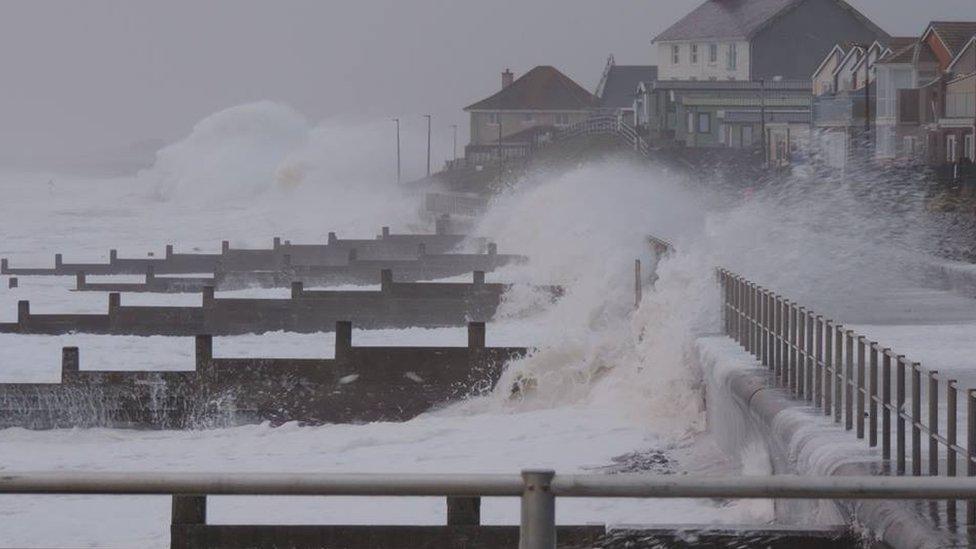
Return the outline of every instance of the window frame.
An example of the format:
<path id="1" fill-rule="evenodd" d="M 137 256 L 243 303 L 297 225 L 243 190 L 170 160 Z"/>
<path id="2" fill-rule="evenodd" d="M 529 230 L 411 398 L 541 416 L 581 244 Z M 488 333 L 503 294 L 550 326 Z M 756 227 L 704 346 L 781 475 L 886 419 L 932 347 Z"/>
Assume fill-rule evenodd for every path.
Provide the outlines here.
<path id="1" fill-rule="evenodd" d="M 976 157 L 976 150 L 973 149 L 976 148 L 976 136 L 972 133 L 968 133 L 964 135 L 963 144 L 963 153 L 964 157 L 971 161 Z"/>
<path id="2" fill-rule="evenodd" d="M 672 65 L 680 65 L 680 44 L 671 44 L 671 61 Z"/>
<path id="3" fill-rule="evenodd" d="M 946 162 L 953 163 L 957 161 L 956 155 L 957 141 L 955 134 L 950 134 L 946 136 L 945 144 L 946 152 Z"/>
<path id="4" fill-rule="evenodd" d="M 727 70 L 733 71 L 737 70 L 737 44 L 733 42 L 733 43 L 728 44 L 727 53 Z"/>
<path id="5" fill-rule="evenodd" d="M 697 65 L 699 60 L 699 51 L 697 42 L 690 45 L 690 61 L 691 65 Z"/>
<path id="6" fill-rule="evenodd" d="M 705 112 L 697 113 L 696 126 L 697 133 L 702 134 L 711 134 L 711 113 Z M 703 120 L 705 129 L 703 131 Z"/>
<path id="7" fill-rule="evenodd" d="M 500 124 L 500 113 L 496 112 L 487 113 L 488 118 L 486 124 L 495 126 Z"/>
<path id="8" fill-rule="evenodd" d="M 709 59 L 708 63 L 711 65 L 717 64 L 718 56 L 718 43 L 711 43 L 708 45 L 709 49 Z"/>
<path id="9" fill-rule="evenodd" d="M 688 134 L 694 134 L 696 129 L 696 119 L 694 111 L 688 111 L 686 114 L 686 130 Z"/>

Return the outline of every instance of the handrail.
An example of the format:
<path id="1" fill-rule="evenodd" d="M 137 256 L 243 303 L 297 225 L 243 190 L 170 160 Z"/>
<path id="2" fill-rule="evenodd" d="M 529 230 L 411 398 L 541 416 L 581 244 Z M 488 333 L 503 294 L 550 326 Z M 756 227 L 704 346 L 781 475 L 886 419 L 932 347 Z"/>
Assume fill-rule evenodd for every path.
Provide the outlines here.
<path id="1" fill-rule="evenodd" d="M 524 477 L 528 474 L 544 474 L 550 476 L 548 491 L 557 497 L 584 498 L 658 498 L 811 499 L 909 499 L 976 498 L 976 478 L 853 476 L 811 476 L 789 475 L 754 476 L 685 476 L 636 473 L 606 474 L 557 474 L 549 470 L 526 470 L 521 474 L 449 474 L 263 473 L 135 472 L 13 472 L 0 475 L 0 494 L 166 495 L 307 496 L 440 497 L 452 496 L 520 497 L 530 484 Z"/>
<path id="2" fill-rule="evenodd" d="M 843 422 L 846 430 L 855 430 L 858 439 L 867 438 L 870 447 L 877 447 L 880 431 L 882 463 L 892 470 L 892 430 L 895 440 L 893 471 L 898 475 L 907 475 L 908 430 L 911 434 L 911 476 L 922 476 L 922 442 L 928 440 L 927 468 L 930 476 L 942 473 L 955 478 L 959 459 L 966 465 L 965 475 L 976 478 L 976 389 L 961 388 L 956 380 L 924 368 L 919 364 L 828 319 L 728 270 L 718 269 L 723 299 L 723 329 L 771 371 L 770 384 L 786 389 L 790 395 L 821 409 L 837 423 Z M 960 444 L 958 434 L 958 399 L 960 390 L 965 394 L 967 444 Z M 967 524 L 976 526 L 976 504 L 971 501 L 967 503 Z M 944 425 L 940 425 L 940 393 L 945 390 Z M 956 510 L 954 501 L 946 501 L 947 513 L 954 521 Z M 927 401 L 923 412 L 923 390 Z"/>
<path id="3" fill-rule="evenodd" d="M 671 498 L 910 499 L 976 499 L 976 478 L 892 477 L 864 476 L 833 477 L 777 475 L 772 476 L 707 477 L 639 474 L 600 475 L 593 474 L 557 475 L 552 470 L 522 470 L 521 476 L 506 474 L 347 474 L 243 473 L 237 474 L 130 472 L 27 472 L 0 474 L 0 494 L 46 494 L 57 493 L 119 495 L 173 495 L 171 529 L 174 541 L 182 528 L 206 525 L 206 497 L 210 495 L 263 496 L 376 496 L 521 497 L 520 549 L 554 549 L 556 545 L 555 501 L 557 497 L 587 498 Z M 189 547 L 185 539 L 181 538 L 178 547 Z"/>

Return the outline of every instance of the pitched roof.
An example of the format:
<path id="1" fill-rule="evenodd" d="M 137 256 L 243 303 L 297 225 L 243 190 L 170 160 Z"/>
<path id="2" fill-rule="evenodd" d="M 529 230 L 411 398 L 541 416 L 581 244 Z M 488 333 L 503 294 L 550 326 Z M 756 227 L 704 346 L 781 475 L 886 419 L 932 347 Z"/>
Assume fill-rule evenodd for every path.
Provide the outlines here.
<path id="1" fill-rule="evenodd" d="M 958 52 L 954 58 L 949 65 L 948 68 L 949 71 L 954 71 L 955 66 L 962 58 L 967 50 L 972 48 L 976 48 L 976 34 L 974 34 Z"/>
<path id="2" fill-rule="evenodd" d="M 934 21 L 930 23 L 930 29 L 934 31 L 943 42 L 949 50 L 950 54 L 954 56 L 961 50 L 976 32 L 976 21 L 954 21 L 950 22 L 942 21 Z"/>
<path id="3" fill-rule="evenodd" d="M 611 108 L 631 108 L 638 86 L 642 82 L 656 81 L 658 72 L 656 66 L 629 65 L 611 65 L 599 96 L 600 107 Z"/>
<path id="4" fill-rule="evenodd" d="M 892 39 L 889 43 L 890 52 L 881 58 L 878 62 L 880 64 L 909 64 L 913 62 L 915 51 L 918 45 L 918 37 L 898 37 Z"/>
<path id="5" fill-rule="evenodd" d="M 597 106 L 598 98 L 552 66 L 537 66 L 494 95 L 466 107 L 464 111 L 475 110 L 585 110 Z"/>
<path id="6" fill-rule="evenodd" d="M 656 37 L 653 41 L 663 41 L 710 38 L 749 38 L 769 20 L 784 11 L 793 7 L 803 0 L 707 0 L 695 9 Z"/>

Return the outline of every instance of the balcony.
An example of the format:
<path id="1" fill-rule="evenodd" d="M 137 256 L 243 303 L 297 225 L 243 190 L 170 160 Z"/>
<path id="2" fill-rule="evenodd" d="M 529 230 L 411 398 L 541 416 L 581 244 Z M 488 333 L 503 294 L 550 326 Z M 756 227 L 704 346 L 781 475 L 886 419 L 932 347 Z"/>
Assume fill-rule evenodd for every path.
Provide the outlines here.
<path id="1" fill-rule="evenodd" d="M 821 128 L 863 126 L 865 114 L 865 98 L 863 92 L 853 91 L 855 92 L 841 92 L 834 94 L 825 94 L 814 98 L 812 113 L 814 126 Z M 870 96 L 871 104 L 871 116 L 874 117 L 874 95 Z"/>

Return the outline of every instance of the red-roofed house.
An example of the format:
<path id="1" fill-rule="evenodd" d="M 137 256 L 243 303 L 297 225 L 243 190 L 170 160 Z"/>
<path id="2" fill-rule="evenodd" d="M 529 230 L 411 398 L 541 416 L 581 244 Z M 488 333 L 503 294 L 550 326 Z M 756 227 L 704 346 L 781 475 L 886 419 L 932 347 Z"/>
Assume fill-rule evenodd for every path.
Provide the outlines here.
<path id="1" fill-rule="evenodd" d="M 470 114 L 471 140 L 466 149 L 466 157 L 477 162 L 484 161 L 497 156 L 522 156 L 524 152 L 523 142 L 529 145 L 553 128 L 564 127 L 585 120 L 593 109 L 599 106 L 598 98 L 552 66 L 537 66 L 516 80 L 511 71 L 507 70 L 502 74 L 502 90 L 463 109 Z"/>

